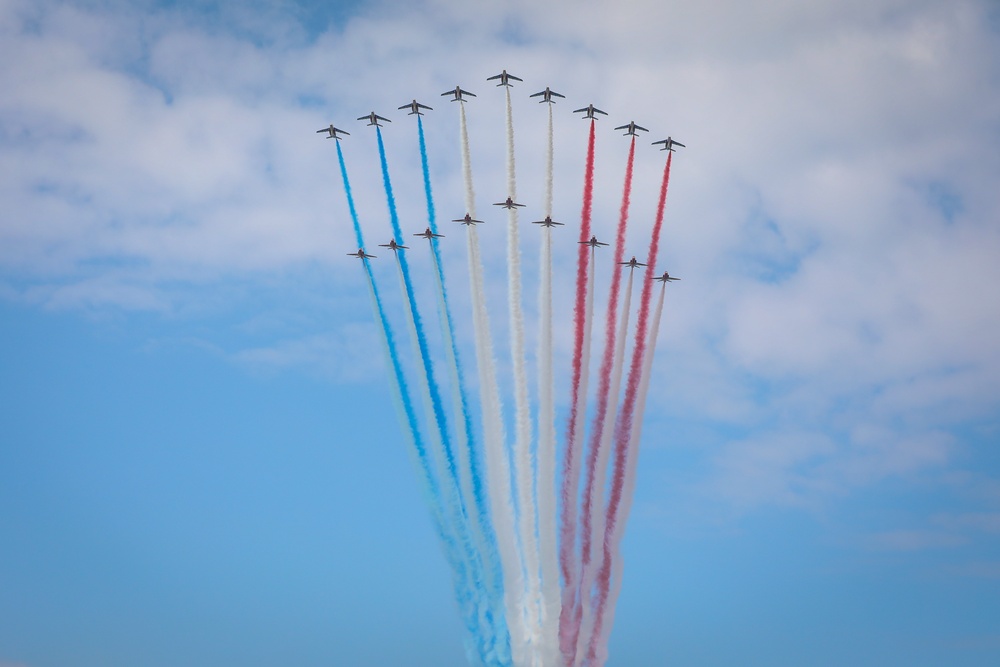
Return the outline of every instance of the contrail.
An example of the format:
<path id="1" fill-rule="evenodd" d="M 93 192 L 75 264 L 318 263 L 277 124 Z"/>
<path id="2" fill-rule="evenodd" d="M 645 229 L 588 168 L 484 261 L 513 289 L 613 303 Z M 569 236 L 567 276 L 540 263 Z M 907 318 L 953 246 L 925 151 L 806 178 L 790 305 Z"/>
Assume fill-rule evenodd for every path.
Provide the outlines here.
<path id="1" fill-rule="evenodd" d="M 626 459 L 622 495 L 617 517 L 613 523 L 612 537 L 609 544 L 606 538 L 605 544 L 604 563 L 611 562 L 611 587 L 601 613 L 595 621 L 595 631 L 591 642 L 597 642 L 589 649 L 592 656 L 592 664 L 597 667 L 606 663 L 608 652 L 607 647 L 613 625 L 616 603 L 621 589 L 623 562 L 620 550 L 622 539 L 634 496 L 639 444 L 650 379 L 651 369 L 663 306 L 666 285 L 665 282 L 659 297 L 648 338 L 648 346 L 644 355 L 641 379 L 637 396 L 635 418 L 632 424 L 629 442 L 635 445 L 630 447 Z"/>
<path id="2" fill-rule="evenodd" d="M 435 477 L 423 439 L 419 430 L 408 387 L 396 347 L 394 334 L 385 312 L 368 260 L 363 259 L 372 306 L 379 328 L 384 354 L 391 371 L 390 379 L 393 401 L 402 424 L 405 438 L 420 473 L 421 486 L 430 510 L 435 530 L 442 544 L 453 575 L 453 586 L 467 633 L 466 641 L 468 649 L 477 643 L 478 630 L 473 602 L 468 594 L 467 581 L 469 575 L 460 548 L 443 515 L 439 483 Z M 345 161 L 339 142 L 337 142 L 338 160 L 358 248 L 364 248 L 364 239 L 354 201 Z"/>
<path id="3" fill-rule="evenodd" d="M 560 599 L 559 568 L 556 535 L 556 497 L 555 486 L 556 464 L 556 436 L 554 416 L 554 405 L 552 315 L 552 264 L 551 237 L 552 227 L 542 226 L 540 261 L 539 308 L 540 326 L 538 356 L 539 433 L 538 440 L 538 527 L 540 546 L 542 593 L 541 627 L 542 633 L 542 657 L 544 665 L 556 665 L 559 656 L 558 633 L 558 619 Z M 553 152 L 554 146 L 552 105 L 548 104 L 548 125 L 546 163 L 545 216 L 551 217 L 553 193 Z"/>
<path id="4" fill-rule="evenodd" d="M 576 596 L 579 585 L 579 565 L 575 554 L 581 451 L 589 374 L 590 340 L 593 306 L 593 249 L 584 245 L 591 235 L 591 224 L 595 147 L 595 121 L 591 120 L 586 161 L 574 308 L 574 342 L 569 420 L 567 426 L 566 447 L 562 470 L 559 560 L 563 583 L 559 628 L 560 651 L 566 664 L 571 666 L 575 652 L 576 637 L 572 630 Z"/>
<path id="5" fill-rule="evenodd" d="M 620 390 L 634 276 L 634 269 L 630 269 L 616 340 L 611 376 L 608 412 L 601 431 L 593 477 L 589 486 L 592 496 L 585 498 L 583 514 L 583 533 L 600 537 L 605 532 L 604 507 L 604 487 L 606 483 L 611 444 L 617 412 L 617 398 Z M 578 665 L 587 649 L 593 627 L 593 610 L 591 604 L 591 595 L 597 574 L 596 567 L 600 561 L 600 551 L 604 542 L 592 539 L 590 543 L 590 554 L 584 557 L 581 591 L 582 621 L 580 638 L 577 649 Z"/>
<path id="6" fill-rule="evenodd" d="M 616 428 L 614 466 L 607 512 L 607 525 L 605 530 L 603 558 L 598 577 L 595 609 L 596 623 L 588 654 L 592 662 L 598 654 L 606 656 L 607 646 L 601 639 L 609 636 L 610 628 L 604 630 L 610 619 L 605 618 L 610 591 L 612 559 L 620 559 L 620 544 L 633 494 L 642 416 L 644 410 L 648 370 L 652 362 L 652 348 L 647 352 L 646 330 L 652 284 L 651 280 L 644 283 L 626 393 L 620 417 Z M 651 274 L 655 265 L 669 181 L 672 154 L 668 154 L 661 186 L 656 218 L 654 223 L 647 261 Z M 661 294 L 651 340 L 654 346 L 663 298 Z M 634 419 L 638 403 L 638 420 Z"/>
<path id="7" fill-rule="evenodd" d="M 476 225 L 469 225 L 467 236 L 468 257 L 473 313 L 474 334 L 479 378 L 485 442 L 487 478 L 491 509 L 493 514 L 499 554 L 504 577 L 504 598 L 513 665 L 519 667 L 525 664 L 525 628 L 520 606 L 520 597 L 525 585 L 518 553 L 510 481 L 510 469 L 505 448 L 506 435 L 503 420 L 483 278 L 483 269 Z M 470 216 L 475 217 L 475 200 L 471 168 L 470 151 L 464 102 L 460 102 L 460 132 L 466 207 Z"/>
<path id="8" fill-rule="evenodd" d="M 437 291 L 438 305 L 452 390 L 453 407 L 457 416 L 456 422 L 457 438 L 456 447 L 464 500 L 471 522 L 473 537 L 480 551 L 485 582 L 490 602 L 490 612 L 486 620 L 493 628 L 493 656 L 498 665 L 509 663 L 509 640 L 502 600 L 503 587 L 502 574 L 493 527 L 490 520 L 481 467 L 480 454 L 476 444 L 464 379 L 464 373 L 455 341 L 454 326 L 439 247 L 435 238 L 430 238 Z M 421 116 L 417 115 L 419 144 L 429 227 L 432 233 L 438 233 L 425 139 Z"/>
<path id="9" fill-rule="evenodd" d="M 515 392 L 515 418 L 514 466 L 518 508 L 518 529 L 525 573 L 526 593 L 523 604 L 529 649 L 534 656 L 539 640 L 540 600 L 539 563 L 534 486 L 534 463 L 531 447 L 532 433 L 525 354 L 523 310 L 521 303 L 521 277 L 518 221 L 517 209 L 512 206 L 508 208 L 507 256 L 508 260 L 508 299 L 511 352 Z M 506 164 L 507 180 L 507 197 L 516 202 L 514 140 L 510 87 L 505 87 L 507 156 Z"/>
<path id="10" fill-rule="evenodd" d="M 461 496 L 459 475 L 442 402 L 440 388 L 436 380 L 421 316 L 416 302 L 405 251 L 395 251 L 402 289 L 406 297 L 404 302 L 412 340 L 423 371 L 417 375 L 429 423 L 437 428 L 430 428 L 432 450 L 437 460 L 444 486 L 442 497 L 448 510 L 445 515 L 453 524 L 464 551 L 466 570 L 470 576 L 470 584 L 475 594 L 475 599 L 482 612 L 476 614 L 475 621 L 478 625 L 480 617 L 488 616 L 488 599 L 475 550 L 468 532 L 465 509 Z M 376 127 L 376 131 L 380 161 L 390 219 L 396 243 L 404 244 L 389 174 L 384 144 L 380 128 Z M 477 648 L 480 655 L 487 655 L 493 648 L 492 625 L 485 625 L 485 637 L 482 627 L 478 634 L 480 642 Z"/>
<path id="11" fill-rule="evenodd" d="M 621 271 L 617 268 L 623 258 L 633 171 L 635 148 L 635 136 L 630 143 L 617 233 L 612 277 L 607 309 L 605 331 L 606 342 L 600 370 L 596 407 L 586 464 L 586 479 L 581 516 L 583 523 L 581 530 L 581 553 L 582 571 L 586 571 L 590 561 L 591 543 L 595 536 L 590 533 L 590 511 L 594 493 L 600 442 L 609 403 L 616 336 L 616 323 L 621 276 Z M 571 626 L 573 659 L 572 664 L 576 663 L 576 645 L 579 639 L 583 601 L 591 592 L 578 588 Z"/>

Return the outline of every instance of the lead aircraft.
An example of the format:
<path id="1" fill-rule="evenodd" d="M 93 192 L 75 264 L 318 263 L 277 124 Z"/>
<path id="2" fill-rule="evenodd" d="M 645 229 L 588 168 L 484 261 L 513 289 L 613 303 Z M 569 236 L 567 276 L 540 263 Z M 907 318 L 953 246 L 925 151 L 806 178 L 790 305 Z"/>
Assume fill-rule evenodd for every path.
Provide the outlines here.
<path id="1" fill-rule="evenodd" d="M 523 80 L 513 75 L 508 74 L 505 68 L 500 74 L 493 76 L 487 78 L 487 81 L 498 80 L 501 82 L 497 85 L 498 87 L 503 86 L 512 87 L 512 84 L 508 81 L 512 80 L 520 82 L 523 82 Z"/>

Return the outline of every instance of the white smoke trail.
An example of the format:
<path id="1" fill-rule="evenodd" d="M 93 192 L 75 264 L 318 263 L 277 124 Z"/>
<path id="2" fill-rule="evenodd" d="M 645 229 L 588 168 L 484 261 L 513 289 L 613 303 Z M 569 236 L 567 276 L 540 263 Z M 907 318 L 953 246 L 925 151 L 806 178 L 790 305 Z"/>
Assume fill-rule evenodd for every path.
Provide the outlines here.
<path id="1" fill-rule="evenodd" d="M 541 608 L 540 561 L 536 519 L 537 503 L 535 496 L 535 462 L 532 447 L 532 428 L 528 392 L 522 300 L 518 210 L 511 206 L 508 210 L 508 299 L 511 352 L 515 394 L 515 431 L 514 454 L 515 481 L 518 504 L 518 529 L 521 545 L 526 588 L 523 609 L 527 631 L 526 639 L 531 664 L 541 665 L 538 650 L 541 639 Z M 516 178 L 511 96 L 509 87 L 505 87 L 507 156 L 506 168 L 508 197 L 516 201 Z"/>
<path id="2" fill-rule="evenodd" d="M 535 469 L 531 445 L 532 433 L 525 354 L 523 313 L 521 302 L 521 278 L 518 217 L 516 207 L 508 207 L 508 299 L 511 348 L 515 395 L 515 431 L 514 454 L 515 480 L 518 504 L 518 530 L 525 574 L 526 591 L 523 607 L 527 632 L 526 640 L 532 653 L 540 640 L 540 604 L 539 557 L 537 535 L 534 473 Z M 508 197 L 513 201 L 516 197 L 514 142 L 510 88 L 505 86 L 506 98 L 507 181 Z"/>
<path id="3" fill-rule="evenodd" d="M 525 628 L 520 602 L 524 581 L 516 546 L 517 542 L 510 486 L 510 470 L 505 448 L 505 433 L 485 293 L 482 262 L 476 225 L 468 225 L 467 239 L 475 344 L 482 410 L 488 489 L 504 580 L 505 614 L 510 635 L 512 660 L 514 667 L 525 666 Z M 475 198 L 472 177 L 469 143 L 464 103 L 460 102 L 460 128 L 466 208 L 471 217 L 475 218 Z"/>
<path id="4" fill-rule="evenodd" d="M 602 429 L 598 449 L 593 500 L 591 506 L 591 534 L 589 561 L 581 579 L 582 624 L 578 639 L 576 664 L 582 666 L 594 627 L 594 620 L 591 597 L 604 547 L 604 536 L 606 524 L 604 494 L 611 449 L 611 441 L 615 428 L 629 318 L 634 269 L 630 269 L 618 329 L 610 383 L 608 410 Z"/>
<path id="5" fill-rule="evenodd" d="M 545 216 L 551 216 L 552 212 L 553 188 L 553 157 L 554 145 L 553 118 L 552 103 L 547 104 L 548 110 L 547 154 L 546 173 L 545 208 Z"/>
<path id="6" fill-rule="evenodd" d="M 543 665 L 555 665 L 559 657 L 559 619 L 560 601 L 559 568 L 556 534 L 556 442 L 552 356 L 552 280 L 551 227 L 542 226 L 539 296 L 540 325 L 538 359 L 539 386 L 538 467 L 538 528 L 540 545 L 542 595 L 541 624 Z M 552 104 L 548 104 L 548 135 L 546 173 L 545 216 L 552 217 L 553 131 Z"/>
<path id="7" fill-rule="evenodd" d="M 605 664 L 608 654 L 608 644 L 614 620 L 616 605 L 622 586 L 623 563 L 620 552 L 621 543 L 634 498 L 638 458 L 642 427 L 656 343 L 664 302 L 666 283 L 664 283 L 650 327 L 647 347 L 643 361 L 642 372 L 629 441 L 622 500 L 617 518 L 615 517 L 612 541 L 612 573 L 611 586 L 602 624 L 600 640 L 597 645 L 596 662 L 594 667 L 600 667 Z"/>

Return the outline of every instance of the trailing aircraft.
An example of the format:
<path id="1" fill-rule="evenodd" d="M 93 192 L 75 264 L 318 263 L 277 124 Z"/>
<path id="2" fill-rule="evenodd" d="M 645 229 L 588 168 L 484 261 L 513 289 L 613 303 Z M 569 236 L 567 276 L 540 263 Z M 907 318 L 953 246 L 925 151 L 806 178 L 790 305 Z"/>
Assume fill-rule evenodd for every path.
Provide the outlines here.
<path id="1" fill-rule="evenodd" d="M 443 238 L 445 235 L 432 232 L 429 227 L 423 232 L 414 234 L 414 236 L 422 237 L 430 241 L 433 238 Z"/>
<path id="2" fill-rule="evenodd" d="M 538 224 L 547 227 L 551 227 L 559 225 L 563 225 L 564 223 L 553 221 L 550 216 L 546 216 L 544 220 L 540 221 L 535 221 L 531 224 Z"/>
<path id="3" fill-rule="evenodd" d="M 626 125 L 620 126 L 615 128 L 615 130 L 626 130 L 624 137 L 625 136 L 631 135 L 636 137 L 636 131 L 639 130 L 649 132 L 645 127 L 638 126 L 633 120 Z"/>
<path id="4" fill-rule="evenodd" d="M 465 225 L 482 224 L 484 221 L 472 219 L 468 213 L 463 217 L 465 218 L 451 220 L 454 222 L 461 223 Z"/>
<path id="5" fill-rule="evenodd" d="M 426 105 L 421 104 L 414 99 L 409 103 L 398 107 L 399 110 L 407 109 L 408 108 L 412 110 L 406 115 L 423 115 L 420 109 L 432 110 L 432 108 Z"/>
<path id="6" fill-rule="evenodd" d="M 597 108 L 591 104 L 586 107 L 576 110 L 572 113 L 577 113 L 584 112 L 584 118 L 596 119 L 595 112 L 603 115 L 607 115 L 607 113 Z"/>
<path id="7" fill-rule="evenodd" d="M 375 258 L 376 256 L 365 253 L 360 247 L 356 253 L 346 253 L 350 256 L 353 256 L 362 259 Z"/>
<path id="8" fill-rule="evenodd" d="M 685 145 L 672 139 L 669 135 L 667 139 L 654 142 L 651 143 L 654 145 L 662 144 L 665 146 L 660 150 L 674 151 L 674 146 L 685 147 Z"/>
<path id="9" fill-rule="evenodd" d="M 463 97 L 463 95 L 468 95 L 472 97 L 476 97 L 475 94 L 464 90 L 459 87 L 461 86 L 456 86 L 454 90 L 444 92 L 440 95 L 443 96 L 454 95 L 454 99 L 450 101 L 458 101 L 462 102 L 466 101 Z"/>
<path id="10" fill-rule="evenodd" d="M 544 91 L 530 95 L 529 97 L 537 97 L 541 96 L 542 98 L 538 103 L 554 103 L 555 101 L 553 97 L 565 98 L 565 96 L 554 91 L 551 91 L 549 87 L 546 87 Z"/>
<path id="11" fill-rule="evenodd" d="M 382 247 L 386 247 L 395 252 L 401 249 L 408 249 L 408 247 L 404 245 L 397 244 L 395 239 L 391 239 L 388 244 L 378 244 Z"/>
<path id="12" fill-rule="evenodd" d="M 378 115 L 373 111 L 368 115 L 360 117 L 356 120 L 368 120 L 368 126 L 374 126 L 381 127 L 379 120 L 387 122 L 392 122 L 388 119 Z"/>
<path id="13" fill-rule="evenodd" d="M 332 123 L 329 127 L 321 129 L 316 131 L 318 133 L 328 133 L 328 136 L 325 138 L 333 138 L 339 140 L 343 137 L 337 135 L 339 134 L 337 133 L 349 136 L 349 132 L 336 128 Z"/>
<path id="14" fill-rule="evenodd" d="M 582 241 L 578 242 L 579 244 L 588 245 L 593 249 L 602 246 L 606 246 L 610 244 L 601 242 L 596 239 L 596 236 L 591 236 L 590 241 Z"/>
<path id="15" fill-rule="evenodd" d="M 671 281 L 678 281 L 682 279 L 676 277 L 670 276 L 668 272 L 664 270 L 664 273 L 660 276 L 652 277 L 651 279 L 656 281 L 660 281 L 665 283 Z"/>

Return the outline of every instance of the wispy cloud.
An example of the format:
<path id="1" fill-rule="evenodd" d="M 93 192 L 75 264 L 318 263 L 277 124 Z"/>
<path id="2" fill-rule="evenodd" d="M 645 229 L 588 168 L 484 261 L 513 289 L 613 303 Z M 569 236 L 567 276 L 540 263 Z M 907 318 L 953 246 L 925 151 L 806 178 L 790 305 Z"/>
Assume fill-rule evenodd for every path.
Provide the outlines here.
<path id="1" fill-rule="evenodd" d="M 686 419 L 750 435 L 708 450 L 714 477 L 705 483 L 742 508 L 772 503 L 805 507 L 887 479 L 919 479 L 924 473 L 962 474 L 962 423 L 994 419 L 1000 398 L 1000 304 L 985 292 L 1000 281 L 1000 232 L 994 193 L 1000 161 L 992 140 L 1000 126 L 1000 58 L 987 4 L 976 2 L 713 3 L 710 7 L 676 3 L 516 2 L 488 5 L 432 0 L 412 5 L 369 5 L 320 33 L 309 33 L 276 2 L 217 21 L 187 11 L 53 2 L 7 2 L 0 9 L 0 58 L 20 65 L 0 70 L 0 195 L 5 203 L 0 234 L 0 295 L 53 307 L 175 313 L 179 303 L 204 301 L 206 288 L 221 280 L 262 281 L 267 274 L 309 265 L 329 271 L 331 298 L 349 300 L 358 284 L 345 256 L 347 221 L 329 144 L 313 132 L 332 121 L 356 130 L 346 144 L 364 222 L 376 239 L 388 231 L 379 187 L 372 142 L 353 118 L 463 83 L 482 94 L 470 109 L 477 180 L 485 194 L 503 189 L 502 107 L 485 86 L 484 77 L 505 66 L 539 88 L 552 84 L 571 100 L 557 109 L 555 217 L 570 219 L 579 212 L 583 130 L 568 118 L 571 104 L 593 102 L 622 122 L 632 120 L 689 144 L 677 157 L 668 203 L 663 262 L 684 279 L 669 295 L 650 419 Z M 362 357 L 363 336 L 304 328 L 226 352 L 249 369 L 317 367 L 346 382 L 357 365 L 330 360 L 341 353 Z M 462 213 L 454 114 L 442 101 L 427 126 L 441 209 Z M 403 219 L 420 220 L 421 186 L 413 130 L 399 121 L 387 133 Z M 613 218 L 625 144 L 600 125 L 594 226 L 601 237 Z M 646 242 L 662 156 L 649 148 L 638 154 L 632 249 Z M 541 202 L 542 159 L 527 147 L 545 120 L 525 104 L 514 109 L 524 147 L 518 163 L 526 201 Z M 502 290 L 502 260 L 488 257 L 489 294 Z M 556 333 L 556 363 L 566 360 L 569 341 Z M 572 255 L 556 247 L 555 273 L 561 275 Z M 555 285 L 555 303 L 569 303 L 569 282 Z M 462 253 L 445 248 L 445 259 L 461 267 Z M 484 245 L 499 240 L 484 228 Z"/>

